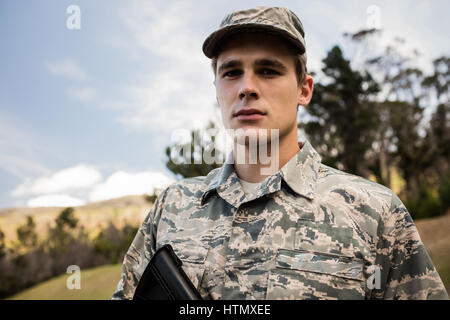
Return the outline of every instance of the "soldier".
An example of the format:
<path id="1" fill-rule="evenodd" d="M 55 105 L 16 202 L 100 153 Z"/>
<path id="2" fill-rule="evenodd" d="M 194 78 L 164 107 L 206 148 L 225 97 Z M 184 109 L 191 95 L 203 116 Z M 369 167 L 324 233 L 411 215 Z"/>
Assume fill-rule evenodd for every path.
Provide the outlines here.
<path id="1" fill-rule="evenodd" d="M 224 19 L 219 28 L 206 39 L 203 45 L 204 54 L 212 60 L 217 100 L 220 107 L 224 126 L 229 129 L 241 130 L 241 140 L 235 138 L 233 150 L 222 167 L 211 171 L 207 176 L 185 179 L 169 186 L 161 192 L 139 230 L 124 259 L 121 279 L 111 299 L 131 299 L 142 273 L 156 250 L 164 244 L 171 244 L 183 263 L 184 269 L 204 299 L 449 299 L 446 290 L 425 249 L 409 213 L 401 201 L 390 189 L 369 180 L 323 165 L 319 155 L 308 141 L 297 142 L 297 106 L 307 106 L 313 93 L 313 79 L 306 71 L 306 46 L 303 25 L 294 13 L 285 8 L 257 7 L 252 9 L 231 12 Z M 268 166 L 258 158 L 257 164 L 235 161 L 240 146 L 250 153 L 250 136 L 262 141 L 263 135 L 251 129 L 275 129 L 266 135 L 271 160 L 277 159 L 278 166 L 263 172 Z M 275 153 L 272 147 L 276 143 Z"/>

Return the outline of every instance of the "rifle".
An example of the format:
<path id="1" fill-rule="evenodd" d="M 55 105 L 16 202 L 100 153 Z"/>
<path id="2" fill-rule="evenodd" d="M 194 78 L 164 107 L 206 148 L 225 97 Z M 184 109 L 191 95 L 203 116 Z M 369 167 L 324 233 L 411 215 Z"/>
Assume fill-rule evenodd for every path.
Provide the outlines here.
<path id="1" fill-rule="evenodd" d="M 202 298 L 182 268 L 182 262 L 175 253 L 171 245 L 167 244 L 157 250 L 144 271 L 134 294 L 133 300 L 202 300 Z"/>

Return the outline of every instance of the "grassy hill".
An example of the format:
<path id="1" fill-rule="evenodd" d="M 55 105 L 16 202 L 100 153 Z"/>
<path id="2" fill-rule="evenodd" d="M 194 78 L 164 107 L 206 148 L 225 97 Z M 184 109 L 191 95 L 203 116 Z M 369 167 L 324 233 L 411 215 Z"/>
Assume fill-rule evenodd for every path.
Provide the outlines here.
<path id="1" fill-rule="evenodd" d="M 415 223 L 417 227 L 422 240 L 433 262 L 443 281 L 450 296 L 450 209 L 445 216 L 419 220 Z"/>
<path id="2" fill-rule="evenodd" d="M 109 265 L 86 270 L 81 270 L 81 288 L 69 290 L 66 286 L 66 282 L 70 275 L 71 274 L 65 274 L 54 278 L 35 286 L 16 295 L 10 298 L 12 300 L 34 300 L 32 299 L 46 300 L 105 300 L 110 298 L 116 287 L 120 278 L 121 268 L 121 264 Z"/>

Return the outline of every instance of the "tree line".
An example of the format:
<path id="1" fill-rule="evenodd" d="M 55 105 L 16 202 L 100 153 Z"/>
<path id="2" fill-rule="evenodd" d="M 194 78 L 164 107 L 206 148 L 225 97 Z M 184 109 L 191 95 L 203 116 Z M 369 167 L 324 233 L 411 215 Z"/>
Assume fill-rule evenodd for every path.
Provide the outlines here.
<path id="1" fill-rule="evenodd" d="M 76 265 L 83 269 L 108 264 L 121 263 L 139 227 L 126 224 L 120 229 L 111 222 L 96 235 L 92 238 L 84 227 L 80 224 L 73 208 L 69 207 L 61 211 L 54 221 L 54 225 L 49 228 L 45 239 L 39 240 L 36 230 L 36 224 L 33 216 L 27 216 L 25 222 L 16 229 L 17 240 L 10 245 L 6 245 L 5 233 L 0 229 L 0 299 L 11 296 L 34 285 L 58 275 L 64 274 L 69 265 Z"/>

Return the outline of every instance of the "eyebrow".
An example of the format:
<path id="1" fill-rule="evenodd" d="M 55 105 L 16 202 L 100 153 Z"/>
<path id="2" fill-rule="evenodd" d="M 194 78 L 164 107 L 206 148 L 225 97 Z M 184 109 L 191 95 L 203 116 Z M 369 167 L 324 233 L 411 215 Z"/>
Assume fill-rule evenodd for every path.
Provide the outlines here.
<path id="1" fill-rule="evenodd" d="M 282 71 L 286 71 L 287 67 L 281 62 L 275 59 L 270 59 L 264 58 L 266 59 L 257 59 L 254 64 L 256 66 L 272 67 L 280 69 Z M 236 67 L 242 67 L 242 62 L 238 60 L 230 60 L 221 64 L 218 69 L 218 74 L 220 74 L 223 70 Z"/>
<path id="2" fill-rule="evenodd" d="M 261 66 L 272 67 L 277 68 L 283 71 L 287 70 L 287 68 L 283 63 L 278 60 L 274 59 L 259 59 L 255 61 L 255 65 L 257 66 Z"/>
<path id="3" fill-rule="evenodd" d="M 218 74 L 220 74 L 223 70 L 236 67 L 242 67 L 242 62 L 238 60 L 230 60 L 221 64 L 218 69 Z"/>

